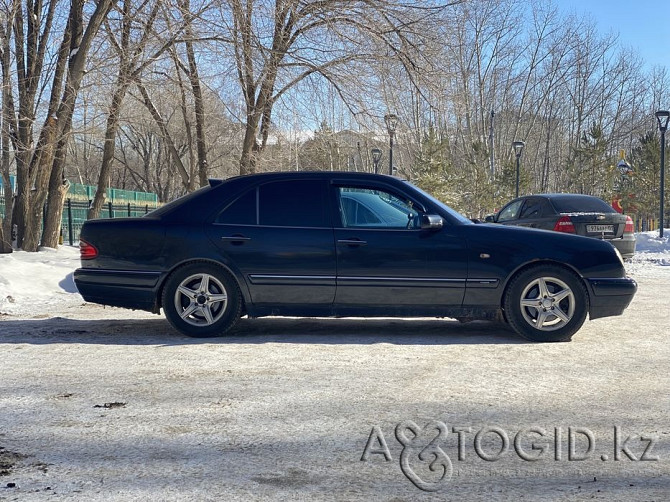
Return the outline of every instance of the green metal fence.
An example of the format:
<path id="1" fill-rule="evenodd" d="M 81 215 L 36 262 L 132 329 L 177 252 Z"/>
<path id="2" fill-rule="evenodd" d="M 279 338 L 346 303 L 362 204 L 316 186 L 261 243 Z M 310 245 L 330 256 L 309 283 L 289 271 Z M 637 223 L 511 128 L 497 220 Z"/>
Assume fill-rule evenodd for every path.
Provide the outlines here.
<path id="1" fill-rule="evenodd" d="M 62 219 L 62 234 L 65 241 L 71 245 L 78 240 L 82 225 L 87 220 L 87 216 L 89 205 L 89 201 L 78 201 L 68 198 L 65 203 Z M 153 209 L 149 204 L 142 205 L 132 204 L 129 202 L 125 204 L 113 204 L 110 200 L 103 208 L 99 217 L 104 218 L 137 217 L 143 216 Z"/>
<path id="2" fill-rule="evenodd" d="M 158 197 L 156 193 L 142 192 L 112 188 L 108 188 L 105 201 L 111 201 L 114 205 L 131 203 L 137 205 L 148 205 L 152 208 L 158 207 Z M 75 201 L 90 201 L 94 198 L 96 191 L 96 186 L 86 185 L 78 183 L 72 183 L 69 188 L 67 197 Z"/>
<path id="3" fill-rule="evenodd" d="M 157 194 L 110 188 L 107 191 L 106 203 L 100 214 L 99 218 L 139 217 L 160 206 Z M 62 234 L 65 241 L 71 244 L 78 241 L 81 228 L 87 217 L 88 209 L 96 193 L 96 186 L 72 183 L 69 188 L 62 215 Z M 0 179 L 0 217 L 4 218 L 5 214 L 5 188 Z M 10 182 L 14 183 L 13 175 Z M 10 194 L 9 189 L 6 193 Z"/>
<path id="4" fill-rule="evenodd" d="M 149 205 L 152 209 L 159 206 L 158 197 L 156 193 L 135 191 L 113 188 L 107 188 L 105 201 L 110 201 L 114 204 L 125 204 L 129 203 L 141 206 Z M 67 197 L 75 201 L 91 201 L 95 196 L 98 187 L 91 185 L 86 185 L 79 183 L 71 183 L 69 187 Z M 2 178 L 0 178 L 0 197 L 4 197 L 5 189 L 3 185 Z M 15 182 L 15 176 L 11 175 L 10 180 L 13 189 Z"/>

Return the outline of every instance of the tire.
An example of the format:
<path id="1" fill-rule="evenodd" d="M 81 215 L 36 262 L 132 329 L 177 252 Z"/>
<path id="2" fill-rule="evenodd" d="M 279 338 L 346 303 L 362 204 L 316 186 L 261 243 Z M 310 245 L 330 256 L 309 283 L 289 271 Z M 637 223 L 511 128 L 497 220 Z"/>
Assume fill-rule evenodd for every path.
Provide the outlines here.
<path id="1" fill-rule="evenodd" d="M 169 276 L 163 290 L 162 304 L 166 318 L 177 331 L 188 336 L 202 338 L 222 336 L 232 328 L 240 317 L 242 301 L 240 291 L 236 282 L 226 270 L 214 264 L 203 262 L 194 262 L 178 269 Z"/>
<path id="2" fill-rule="evenodd" d="M 504 312 L 509 324 L 518 334 L 529 340 L 539 342 L 568 342 L 584 323 L 589 307 L 589 297 L 581 279 L 572 272 L 559 266 L 545 265 L 530 268 L 522 271 L 511 280 L 506 290 L 504 301 Z"/>

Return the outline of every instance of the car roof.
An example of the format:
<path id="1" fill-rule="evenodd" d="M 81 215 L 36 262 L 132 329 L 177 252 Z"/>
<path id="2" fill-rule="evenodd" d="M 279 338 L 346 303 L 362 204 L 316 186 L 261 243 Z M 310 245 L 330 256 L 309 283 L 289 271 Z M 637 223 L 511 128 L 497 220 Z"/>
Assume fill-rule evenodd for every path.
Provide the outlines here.
<path id="1" fill-rule="evenodd" d="M 520 198 L 536 197 L 548 199 L 555 199 L 559 200 L 561 199 L 582 198 L 586 197 L 587 198 L 600 199 L 594 196 L 585 194 L 565 193 L 543 193 L 539 194 L 535 194 L 527 195 Z"/>
<path id="2" fill-rule="evenodd" d="M 257 180 L 261 180 L 265 179 L 270 180 L 277 178 L 284 179 L 293 179 L 297 178 L 301 179 L 310 178 L 319 179 L 342 178 L 356 178 L 374 180 L 392 179 L 395 180 L 404 180 L 401 177 L 384 174 L 380 174 L 361 172 L 339 171 L 278 171 L 274 172 L 269 172 L 235 176 L 225 179 L 210 179 L 210 185 L 215 186 L 222 183 L 239 179 L 243 179 L 247 180 L 251 183 Z"/>

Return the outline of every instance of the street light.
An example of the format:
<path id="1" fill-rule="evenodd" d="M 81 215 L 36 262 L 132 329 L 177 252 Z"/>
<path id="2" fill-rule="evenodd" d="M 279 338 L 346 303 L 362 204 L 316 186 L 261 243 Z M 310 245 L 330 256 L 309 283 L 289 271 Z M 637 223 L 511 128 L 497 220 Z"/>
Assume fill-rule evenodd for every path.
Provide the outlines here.
<path id="1" fill-rule="evenodd" d="M 524 141 L 513 141 L 512 145 L 515 151 L 516 159 L 516 193 L 515 197 L 518 198 L 519 196 L 519 187 L 520 165 L 520 158 L 525 145 Z"/>
<path id="2" fill-rule="evenodd" d="M 394 114 L 387 114 L 384 118 L 386 124 L 390 139 L 389 164 L 389 174 L 393 176 L 393 143 L 394 137 L 398 122 L 398 117 Z"/>
<path id="3" fill-rule="evenodd" d="M 660 214 L 659 221 L 660 225 L 659 236 L 661 238 L 663 237 L 664 223 L 664 182 L 665 146 L 665 133 L 668 127 L 668 123 L 670 119 L 670 111 L 666 110 L 656 111 L 656 116 L 661 134 L 660 178 Z"/>
<path id="4" fill-rule="evenodd" d="M 371 149 L 371 153 L 374 167 L 374 173 L 377 174 L 378 172 L 378 166 L 381 159 L 382 153 L 381 149 L 375 147 Z"/>

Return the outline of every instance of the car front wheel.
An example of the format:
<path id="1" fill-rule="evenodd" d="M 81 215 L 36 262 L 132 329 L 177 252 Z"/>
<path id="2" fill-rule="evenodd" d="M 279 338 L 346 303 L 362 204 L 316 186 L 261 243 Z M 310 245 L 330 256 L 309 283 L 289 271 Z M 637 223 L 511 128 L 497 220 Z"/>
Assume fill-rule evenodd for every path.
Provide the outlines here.
<path id="1" fill-rule="evenodd" d="M 554 342 L 569 341 L 574 333 L 578 331 L 584 323 L 588 309 L 588 294 L 581 280 L 571 271 L 555 266 L 538 266 L 523 271 L 513 278 L 507 289 L 504 301 L 505 314 L 509 323 L 518 334 L 532 341 L 545 342 Z"/>
<path id="2" fill-rule="evenodd" d="M 168 279 L 163 290 L 162 304 L 166 317 L 172 326 L 183 334 L 194 337 L 210 337 L 221 336 L 231 329 L 240 317 L 241 305 L 241 296 L 237 284 L 227 271 L 213 264 L 201 262 L 196 262 L 176 270 Z"/>

